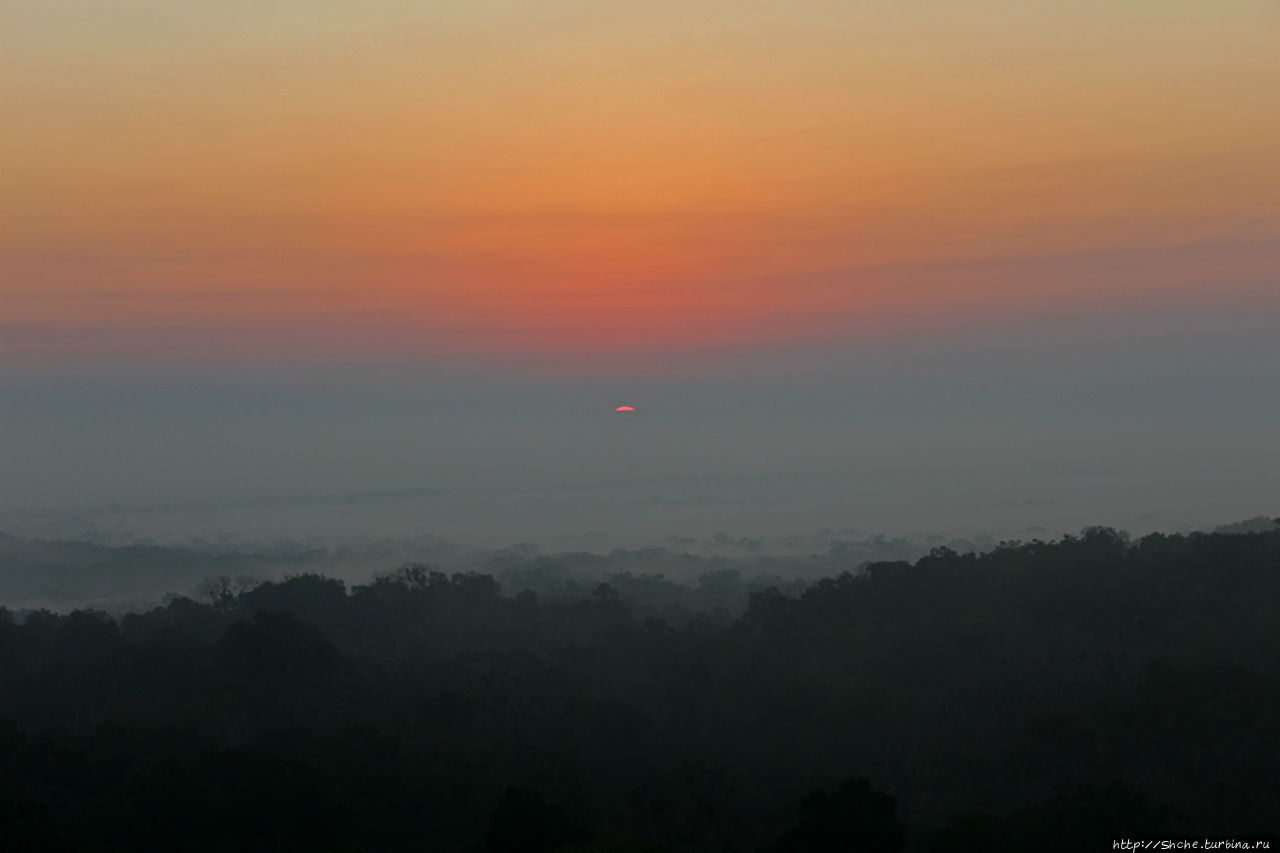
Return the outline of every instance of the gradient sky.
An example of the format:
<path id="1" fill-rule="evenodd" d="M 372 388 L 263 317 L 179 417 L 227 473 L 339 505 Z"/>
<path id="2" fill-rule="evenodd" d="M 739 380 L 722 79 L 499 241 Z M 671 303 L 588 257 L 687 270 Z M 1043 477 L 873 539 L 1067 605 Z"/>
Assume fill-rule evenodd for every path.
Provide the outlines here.
<path id="1" fill-rule="evenodd" d="M 9 0 L 5 12 L 6 336 L 24 357 L 41 358 L 166 353 L 228 359 L 259 349 L 306 358 L 464 350 L 534 354 L 839 337 L 874 325 L 932 323 L 960 312 L 979 320 L 1146 305 L 1274 305 L 1280 176 L 1280 11 L 1274 2 L 777 2 L 302 0 Z M 186 353 L 179 340 L 193 330 L 219 333 L 208 342 Z"/>
<path id="2" fill-rule="evenodd" d="M 161 406 L 172 387 L 243 387 L 247 376 L 279 375 L 278 388 L 318 387 L 349 403 L 370 383 L 489 389 L 496 401 L 535 372 L 553 409 L 614 408 L 621 389 L 692 409 L 731 398 L 716 411 L 828 412 L 836 389 L 969 384 L 997 403 L 1011 365 L 1060 377 L 1107 422 L 1134 410 L 1132 387 L 1160 413 L 1193 409 L 1222 436 L 1264 436 L 1276 409 L 1249 396 L 1273 394 L 1280 323 L 1280 7 L 1272 0 L 1154 0 L 1030 3 L 1019 0 L 681 0 L 7 0 L 3 8 L 3 291 L 0 350 L 8 390 L 9 506 L 48 502 L 77 483 L 46 427 L 99 417 L 84 388 L 119 387 Z M 1052 422 L 1062 395 L 1023 375 L 1016 410 Z M 94 495 L 111 493 L 114 450 L 83 435 L 77 450 L 101 474 Z M 243 423 L 225 445 L 205 439 L 209 468 L 259 427 Z M 1220 396 L 1189 406 L 1177 375 Z M 871 395 L 898 418 L 933 417 Z M 394 421 L 390 392 L 373 407 Z M 1007 407 L 976 426 L 1006 425 Z"/>

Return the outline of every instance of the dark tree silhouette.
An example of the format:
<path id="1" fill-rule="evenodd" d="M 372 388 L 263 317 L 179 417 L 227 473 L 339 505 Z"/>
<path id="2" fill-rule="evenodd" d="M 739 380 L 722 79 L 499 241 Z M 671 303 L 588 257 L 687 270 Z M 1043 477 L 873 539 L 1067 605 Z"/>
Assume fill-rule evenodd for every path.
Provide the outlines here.
<path id="1" fill-rule="evenodd" d="M 592 833 L 571 818 L 564 809 L 550 802 L 538 790 L 522 787 L 508 787 L 493 810 L 490 826 L 485 842 L 485 853 L 552 853 L 564 847 L 589 840 Z"/>
<path id="2" fill-rule="evenodd" d="M 905 828 L 898 816 L 896 799 L 887 794 L 873 789 L 868 779 L 860 777 L 847 779 L 832 793 L 817 789 L 801 802 L 797 824 L 781 836 L 772 849 L 773 853 L 895 853 L 905 846 Z"/>
<path id="3" fill-rule="evenodd" d="M 576 853 L 807 851 L 957 851 L 1080 850 L 1119 835 L 1236 834 L 1275 831 L 1280 790 L 1280 622 L 1280 530 L 1127 538 L 1104 527 L 1056 541 L 1006 542 L 981 555 L 941 546 L 909 564 L 893 542 L 836 545 L 801 561 L 815 581 L 779 576 L 797 565 L 742 557 L 769 571 L 750 577 L 740 564 L 651 550 L 545 556 L 519 548 L 493 557 L 502 578 L 414 563 L 356 586 L 309 573 L 244 588 L 220 584 L 208 603 L 183 598 L 117 619 L 101 612 L 0 611 L 0 845 L 7 850 L 224 850 L 411 851 L 555 850 Z M 102 558 L 103 566 L 158 559 L 156 549 L 126 549 Z M 245 568 L 229 557 L 204 574 L 233 577 Z M 690 586 L 644 568 L 679 565 Z"/>

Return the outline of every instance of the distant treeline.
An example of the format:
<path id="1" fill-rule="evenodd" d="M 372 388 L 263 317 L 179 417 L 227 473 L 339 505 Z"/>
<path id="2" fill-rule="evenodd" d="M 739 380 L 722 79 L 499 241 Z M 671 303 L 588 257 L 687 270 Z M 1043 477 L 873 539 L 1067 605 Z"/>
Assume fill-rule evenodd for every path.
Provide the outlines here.
<path id="1" fill-rule="evenodd" d="M 165 606 L 115 619 L 100 611 L 0 613 L 0 844 L 13 850 L 318 851 L 779 851 L 1080 851 L 1110 849 L 1112 839 L 1274 832 L 1280 818 L 1280 528 L 1261 532 L 1129 537 L 1104 527 L 1052 542 L 1004 543 L 981 555 L 940 548 L 915 561 L 877 562 L 805 584 L 763 586 L 731 569 L 712 569 L 691 585 L 630 571 L 625 555 L 592 558 L 605 582 L 575 587 L 565 563 L 532 554 L 503 567 L 504 577 L 410 564 L 356 587 L 312 573 L 269 582 L 210 576 L 200 601 L 174 596 Z"/>
<path id="2" fill-rule="evenodd" d="M 542 597 L 577 598 L 611 575 L 625 575 L 652 580 L 656 575 L 685 586 L 696 585 L 700 575 L 732 569 L 769 586 L 838 575 L 874 561 L 916 559 L 941 544 L 961 552 L 989 550 L 996 542 L 986 537 L 951 539 L 938 535 L 907 538 L 856 534 L 851 531 L 820 530 L 808 535 L 765 540 L 718 533 L 704 541 L 685 536 L 670 536 L 665 546 L 616 549 L 603 554 L 586 551 L 545 552 L 539 545 L 525 542 L 499 548 L 472 548 L 430 536 L 375 540 L 356 544 L 323 544 L 285 539 L 267 543 L 235 543 L 195 540 L 182 544 L 135 543 L 110 545 L 91 541 L 50 541 L 0 534 L 0 601 L 19 610 L 44 607 L 60 612 L 90 606 L 117 614 L 156 606 L 165 592 L 190 592 L 207 577 L 270 580 L 310 573 L 361 583 L 392 566 L 418 561 L 445 567 L 448 572 L 475 572 L 492 575 L 507 594 L 533 587 Z M 746 602 L 730 602 L 738 613 Z M 683 594 L 669 584 L 668 593 Z"/>

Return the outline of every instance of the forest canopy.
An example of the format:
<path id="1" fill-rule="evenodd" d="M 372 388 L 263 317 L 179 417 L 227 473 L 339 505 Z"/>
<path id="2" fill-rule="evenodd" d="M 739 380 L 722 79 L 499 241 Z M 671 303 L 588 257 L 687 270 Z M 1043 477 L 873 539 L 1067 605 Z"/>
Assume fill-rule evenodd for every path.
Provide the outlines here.
<path id="1" fill-rule="evenodd" d="M 583 851 L 1086 850 L 1112 838 L 1192 833 L 1239 836 L 1275 830 L 1280 791 L 1280 628 L 1280 531 L 1130 537 L 1105 527 L 1053 541 L 1005 542 L 982 554 L 938 547 L 919 559 L 868 562 L 805 582 L 771 582 L 713 563 L 692 583 L 636 572 L 635 555 L 509 556 L 498 574 L 408 563 L 359 585 L 309 572 L 267 582 L 212 574 L 197 597 L 171 596 L 165 605 L 116 617 L 97 610 L 0 612 L 0 832 L 20 849 Z"/>

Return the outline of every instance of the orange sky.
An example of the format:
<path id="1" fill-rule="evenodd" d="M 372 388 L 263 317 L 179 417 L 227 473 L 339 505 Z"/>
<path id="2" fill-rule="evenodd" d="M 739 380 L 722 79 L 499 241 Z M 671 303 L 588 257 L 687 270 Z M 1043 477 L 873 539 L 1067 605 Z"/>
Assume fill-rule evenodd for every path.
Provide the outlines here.
<path id="1" fill-rule="evenodd" d="M 1271 0 L 1029 4 L 1012 0 L 891 2 L 484 0 L 449 2 L 298 0 L 9 0 L 3 12 L 4 328 L 10 360 L 123 355 L 229 358 L 255 352 L 311 357 L 429 352 L 590 353 L 851 336 L 888 326 L 1111 310 L 1118 306 L 1280 305 L 1276 243 L 1280 229 L 1280 10 Z"/>

